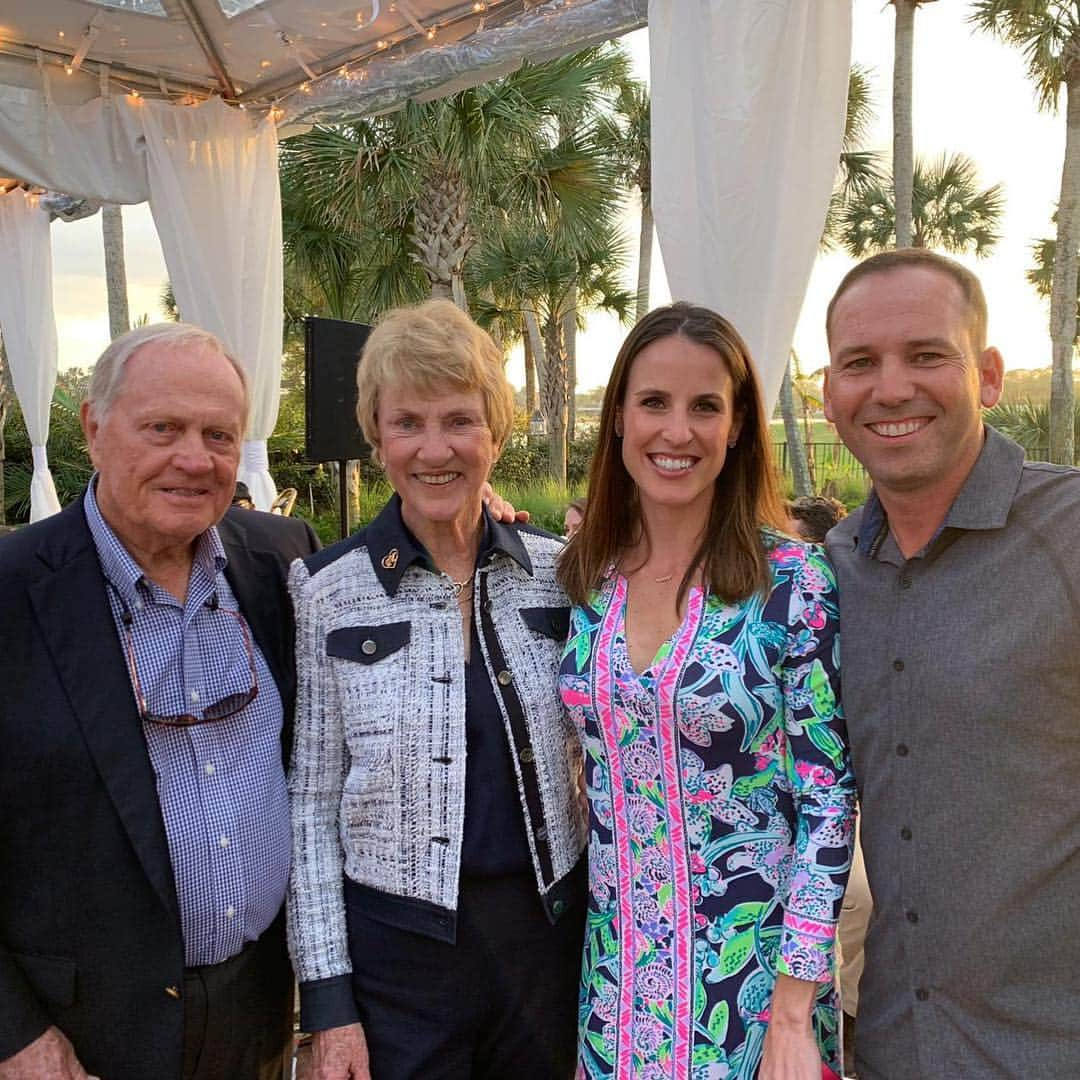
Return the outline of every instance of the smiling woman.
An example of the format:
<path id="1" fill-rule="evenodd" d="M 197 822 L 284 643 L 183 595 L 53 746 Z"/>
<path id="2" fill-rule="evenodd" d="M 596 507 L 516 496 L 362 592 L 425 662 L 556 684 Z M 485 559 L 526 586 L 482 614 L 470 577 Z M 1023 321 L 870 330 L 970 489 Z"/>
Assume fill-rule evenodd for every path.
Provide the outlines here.
<path id="1" fill-rule="evenodd" d="M 718 1075 L 820 1079 L 825 1066 L 839 1070 L 832 945 L 850 854 L 854 789 L 838 698 L 837 607 L 833 572 L 819 549 L 782 536 L 760 391 L 747 348 L 731 323 L 707 309 L 679 302 L 651 312 L 636 325 L 620 350 L 604 400 L 584 520 L 568 545 L 559 572 L 576 607 L 560 671 L 561 692 L 585 743 L 590 849 L 589 929 L 583 973 L 581 1067 L 588 1080 L 646 1075 L 689 1076 L 714 1065 Z"/>
<path id="2" fill-rule="evenodd" d="M 305 1030 L 315 1031 L 314 1056 L 319 1075 L 371 1076 L 376 1080 L 513 1075 L 523 1080 L 570 1080 L 575 1062 L 577 993 L 583 926 L 583 824 L 575 792 L 581 752 L 557 691 L 557 668 L 570 610 L 553 572 L 561 541 L 536 529 L 498 524 L 482 508 L 481 489 L 511 431 L 514 401 L 499 352 L 488 335 L 448 301 L 388 312 L 369 337 L 358 371 L 358 418 L 396 493 L 369 527 L 292 570 L 298 637 L 297 739 L 291 783 L 295 844 L 290 912 L 291 938 Z"/>

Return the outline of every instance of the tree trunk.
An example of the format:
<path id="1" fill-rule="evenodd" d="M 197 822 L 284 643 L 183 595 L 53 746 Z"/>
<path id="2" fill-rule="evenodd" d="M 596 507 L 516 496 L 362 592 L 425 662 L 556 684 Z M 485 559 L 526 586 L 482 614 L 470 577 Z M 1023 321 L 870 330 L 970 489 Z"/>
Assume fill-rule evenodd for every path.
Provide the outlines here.
<path id="1" fill-rule="evenodd" d="M 895 14 L 893 85 L 893 169 L 896 247 L 910 247 L 912 240 L 912 199 L 914 166 L 912 124 L 912 78 L 914 35 L 914 18 L 918 0 L 894 0 Z"/>
<path id="2" fill-rule="evenodd" d="M 523 316 L 525 327 L 525 335 L 532 361 L 535 381 L 534 386 L 534 399 L 530 417 L 539 409 L 542 415 L 544 414 L 544 405 L 542 400 L 545 364 L 544 344 L 535 312 L 529 309 L 523 309 Z"/>
<path id="3" fill-rule="evenodd" d="M 649 311 L 650 286 L 654 223 L 653 214 L 649 200 L 643 194 L 642 199 L 639 244 L 639 254 L 637 284 L 635 306 L 635 321 L 639 320 Z"/>
<path id="4" fill-rule="evenodd" d="M 549 474 L 558 484 L 566 486 L 567 440 L 567 359 L 564 345 L 561 320 L 557 317 L 548 317 L 544 327 L 544 356 L 542 380 L 543 407 L 547 422 L 549 457 Z"/>
<path id="5" fill-rule="evenodd" d="M 794 492 L 797 497 L 813 495 L 813 487 L 810 475 L 805 448 L 795 414 L 791 357 L 784 371 L 779 400 L 788 450 L 788 458 L 791 464 Z"/>
<path id="6" fill-rule="evenodd" d="M 123 224 L 120 206 L 106 203 L 101 208 L 105 270 L 110 332 L 110 338 L 115 339 L 130 329 L 123 236 Z"/>
<path id="7" fill-rule="evenodd" d="M 531 420 L 538 407 L 537 394 L 536 362 L 533 347 L 533 337 L 527 325 L 524 327 L 523 340 L 525 375 L 525 402 L 528 418 Z"/>
<path id="8" fill-rule="evenodd" d="M 1080 250 L 1080 211 L 1077 200 L 1080 195 L 1080 72 L 1067 81 L 1066 141 L 1057 214 L 1057 230 L 1051 299 L 1050 324 L 1053 349 L 1050 412 L 1050 461 L 1071 465 L 1074 461 L 1074 393 L 1072 363 L 1076 332 L 1078 257 Z"/>
<path id="9" fill-rule="evenodd" d="M 347 465 L 346 478 L 348 497 L 348 528 L 350 533 L 360 521 L 362 484 L 361 465 L 360 460 L 348 460 Z"/>
<path id="10" fill-rule="evenodd" d="M 571 287 L 567 300 L 567 307 L 562 316 L 562 327 L 563 339 L 567 360 L 567 443 L 574 441 L 576 430 L 576 393 L 577 381 L 576 358 L 577 308 L 577 285 Z"/>
<path id="11" fill-rule="evenodd" d="M 425 184 L 414 208 L 411 228 L 412 256 L 420 265 L 428 279 L 432 298 L 450 299 L 463 310 L 468 310 L 463 281 L 463 264 L 473 242 L 469 221 L 469 197 L 459 171 L 449 165 Z"/>

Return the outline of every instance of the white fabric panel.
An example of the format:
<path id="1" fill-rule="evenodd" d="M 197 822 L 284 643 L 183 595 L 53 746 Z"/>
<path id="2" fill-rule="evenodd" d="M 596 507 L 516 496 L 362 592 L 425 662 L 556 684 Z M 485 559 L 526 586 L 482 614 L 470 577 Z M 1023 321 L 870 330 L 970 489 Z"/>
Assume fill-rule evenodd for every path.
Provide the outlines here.
<path id="1" fill-rule="evenodd" d="M 658 235 L 672 296 L 705 304 L 729 318 L 744 336 L 758 365 L 769 410 L 775 402 L 823 226 L 842 143 L 851 43 L 851 3 L 843 0 L 649 0 L 652 120 L 652 199 Z"/>
<path id="2" fill-rule="evenodd" d="M 0 197 L 0 326 L 14 385 L 32 445 L 31 522 L 46 517 L 60 509 L 45 450 L 49 429 L 49 415 L 57 368 L 57 335 L 53 308 L 52 261 L 48 215 L 18 189 Z"/>
<path id="3" fill-rule="evenodd" d="M 149 195 L 144 151 L 125 132 L 120 119 L 124 113 L 140 110 L 144 102 L 119 94 L 76 105 L 60 104 L 38 90 L 0 84 L 0 173 L 51 190 L 118 204 L 132 204 L 146 201 Z M 55 76 L 47 75 L 50 84 Z"/>
<path id="4" fill-rule="evenodd" d="M 280 390 L 283 279 L 280 193 L 278 184 L 276 128 L 269 119 L 256 123 L 245 113 L 214 99 L 197 106 L 180 108 L 156 102 L 144 102 L 140 108 L 125 111 L 125 122 L 145 137 L 150 205 L 181 317 L 216 334 L 243 365 L 248 377 L 251 411 L 246 438 L 263 446 L 262 452 L 246 451 L 239 478 L 247 484 L 257 508 L 267 510 L 277 493 L 265 462 L 265 443 L 276 423 Z"/>

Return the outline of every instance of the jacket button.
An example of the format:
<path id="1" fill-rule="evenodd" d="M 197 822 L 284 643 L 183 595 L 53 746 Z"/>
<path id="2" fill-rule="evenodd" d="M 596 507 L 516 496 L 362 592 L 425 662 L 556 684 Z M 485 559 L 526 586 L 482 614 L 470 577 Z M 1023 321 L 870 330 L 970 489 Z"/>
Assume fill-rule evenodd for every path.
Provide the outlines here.
<path id="1" fill-rule="evenodd" d="M 566 909 L 566 902 L 560 899 L 554 901 L 552 905 L 552 911 L 555 916 L 560 916 Z"/>
<path id="2" fill-rule="evenodd" d="M 529 764 L 533 764 L 535 761 L 535 752 L 531 746 L 526 746 L 520 751 L 519 759 L 522 763 Z"/>
<path id="3" fill-rule="evenodd" d="M 173 985 L 165 986 L 165 993 L 170 997 L 177 1000 L 182 999 L 182 993 L 179 987 Z"/>
<path id="4" fill-rule="evenodd" d="M 513 676 L 509 670 L 503 670 L 497 674 L 497 682 L 502 686 L 507 686 L 512 682 Z"/>
<path id="5" fill-rule="evenodd" d="M 536 830 L 535 835 L 536 840 L 541 842 L 546 841 L 548 834 L 547 827 L 541 826 Z"/>
<path id="6" fill-rule="evenodd" d="M 375 641 L 371 639 L 367 639 L 362 643 L 361 648 L 362 653 L 369 656 L 373 655 L 377 649 L 377 645 Z"/>

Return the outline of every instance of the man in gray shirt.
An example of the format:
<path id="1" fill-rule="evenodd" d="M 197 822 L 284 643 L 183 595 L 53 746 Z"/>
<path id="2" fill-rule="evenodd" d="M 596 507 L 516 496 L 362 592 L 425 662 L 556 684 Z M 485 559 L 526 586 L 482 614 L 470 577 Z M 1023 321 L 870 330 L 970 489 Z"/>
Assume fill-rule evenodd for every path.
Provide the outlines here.
<path id="1" fill-rule="evenodd" d="M 986 347 L 986 307 L 978 280 L 959 264 L 924 251 L 902 250 L 867 259 L 843 280 L 827 314 L 831 361 L 825 384 L 826 414 L 874 480 L 868 503 L 829 533 L 828 549 L 838 572 L 842 608 L 844 700 L 862 803 L 862 840 L 874 903 L 859 1006 L 856 1052 L 859 1080 L 911 1080 L 917 1078 L 1080 1077 L 1080 600 L 1080 471 L 1024 461 L 1021 448 L 983 425 L 981 411 L 1000 397 L 1004 367 L 998 350 Z"/>

